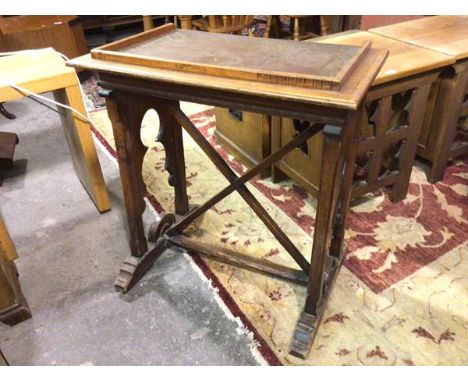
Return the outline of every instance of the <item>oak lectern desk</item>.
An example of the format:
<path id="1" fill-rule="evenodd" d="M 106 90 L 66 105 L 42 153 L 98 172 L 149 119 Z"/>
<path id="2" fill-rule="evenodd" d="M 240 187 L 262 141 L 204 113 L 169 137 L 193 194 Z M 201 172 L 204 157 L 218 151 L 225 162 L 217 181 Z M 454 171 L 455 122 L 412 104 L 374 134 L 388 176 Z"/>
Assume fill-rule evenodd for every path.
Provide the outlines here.
<path id="1" fill-rule="evenodd" d="M 123 264 L 115 285 L 118 290 L 126 292 L 137 282 L 167 248 L 173 246 L 185 248 L 195 255 L 205 255 L 233 264 L 307 285 L 308 294 L 291 343 L 290 353 L 303 358 L 308 354 L 341 263 L 345 223 L 350 197 L 359 125 L 363 110 L 363 102 L 368 89 L 386 58 L 388 52 L 373 49 L 366 43 L 359 47 L 319 44 L 300 44 L 292 41 L 257 39 L 176 29 L 171 23 L 95 50 L 91 54 L 70 61 L 68 65 L 98 71 L 114 132 L 128 222 L 131 255 Z M 321 163 L 322 169 L 312 252 L 309 262 L 244 184 L 318 132 L 323 132 L 324 144 Z M 314 122 L 261 162 L 239 177 L 234 172 L 180 109 L 178 101 L 187 101 L 286 117 L 306 119 Z M 238 192 L 295 261 L 298 268 L 287 268 L 276 263 L 248 257 L 225 247 L 213 247 L 192 239 L 182 233 L 189 224 L 234 191 Z M 143 198 L 146 188 L 141 175 L 143 158 L 147 149 L 140 140 L 140 126 L 145 113 L 150 107 L 158 112 L 160 123 L 158 139 L 166 149 L 166 168 L 169 174 L 169 183 L 174 189 L 174 213 L 164 214 L 158 224 L 153 224 L 147 236 L 144 231 L 142 217 L 145 206 Z M 182 128 L 190 135 L 230 183 L 201 206 L 190 208 L 188 203 Z M 276 55 L 271 61 L 258 63 L 258 51 Z"/>

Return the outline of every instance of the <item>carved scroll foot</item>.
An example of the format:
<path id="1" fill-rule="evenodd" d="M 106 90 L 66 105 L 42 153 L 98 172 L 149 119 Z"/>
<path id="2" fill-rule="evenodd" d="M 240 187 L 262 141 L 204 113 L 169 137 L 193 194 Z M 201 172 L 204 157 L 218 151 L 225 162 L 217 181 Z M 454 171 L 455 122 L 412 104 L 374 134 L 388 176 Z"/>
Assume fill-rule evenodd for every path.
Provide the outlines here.
<path id="1" fill-rule="evenodd" d="M 126 259 L 121 267 L 119 274 L 115 282 L 114 286 L 117 292 L 127 293 L 143 276 L 152 266 L 155 262 L 167 248 L 165 237 L 161 237 L 153 248 L 149 250 L 140 258 L 131 256 Z"/>
<path id="2" fill-rule="evenodd" d="M 302 359 L 306 359 L 308 355 L 317 331 L 317 317 L 311 314 L 304 312 L 302 312 L 295 329 L 291 343 L 289 353 L 292 355 Z"/>

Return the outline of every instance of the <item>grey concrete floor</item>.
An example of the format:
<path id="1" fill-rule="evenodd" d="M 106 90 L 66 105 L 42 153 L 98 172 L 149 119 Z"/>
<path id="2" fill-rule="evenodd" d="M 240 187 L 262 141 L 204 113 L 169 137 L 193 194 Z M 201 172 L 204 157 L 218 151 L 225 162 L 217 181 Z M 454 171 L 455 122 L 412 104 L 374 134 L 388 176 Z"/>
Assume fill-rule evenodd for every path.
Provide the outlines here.
<path id="1" fill-rule="evenodd" d="M 129 253 L 118 169 L 112 161 L 99 150 L 99 155 L 114 209 L 100 216 L 75 175 L 62 131 L 58 114 L 28 99 L 23 99 L 6 105 L 18 118 L 14 121 L 9 121 L 0 116 L 0 130 L 17 132 L 21 141 L 17 147 L 15 169 L 7 174 L 4 184 L 0 189 L 0 209 L 21 258 L 17 261 L 22 288 L 32 310 L 33 318 L 13 327 L 0 323 L 0 347 L 11 365 L 257 365 L 249 348 L 250 342 L 246 336 L 236 333 L 237 324 L 228 318 L 215 301 L 213 293 L 191 266 L 186 258 L 178 253 L 168 251 L 133 290 L 123 297 L 114 291 L 113 283 L 121 262 Z M 144 220 L 148 223 L 155 218 L 147 209 Z"/>

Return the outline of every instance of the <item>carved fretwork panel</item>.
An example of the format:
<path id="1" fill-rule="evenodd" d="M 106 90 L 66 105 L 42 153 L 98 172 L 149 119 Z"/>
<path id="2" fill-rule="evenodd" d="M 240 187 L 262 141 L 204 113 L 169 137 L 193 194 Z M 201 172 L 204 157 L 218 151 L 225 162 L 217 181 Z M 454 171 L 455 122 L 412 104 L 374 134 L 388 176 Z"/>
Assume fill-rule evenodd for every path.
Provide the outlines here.
<path id="1" fill-rule="evenodd" d="M 370 101 L 365 104 L 364 116 L 361 127 L 361 133 L 354 179 L 356 187 L 361 187 L 396 173 L 400 168 L 400 161 L 401 153 L 408 135 L 408 130 L 410 122 L 411 106 L 414 94 L 414 90 L 409 90 L 404 92 L 381 98 L 381 99 Z"/>
<path id="2" fill-rule="evenodd" d="M 458 121 L 457 128 L 454 139 L 452 144 L 451 151 L 456 150 L 468 145 L 468 91 L 465 95 L 464 102 L 463 102 L 459 120 Z"/>

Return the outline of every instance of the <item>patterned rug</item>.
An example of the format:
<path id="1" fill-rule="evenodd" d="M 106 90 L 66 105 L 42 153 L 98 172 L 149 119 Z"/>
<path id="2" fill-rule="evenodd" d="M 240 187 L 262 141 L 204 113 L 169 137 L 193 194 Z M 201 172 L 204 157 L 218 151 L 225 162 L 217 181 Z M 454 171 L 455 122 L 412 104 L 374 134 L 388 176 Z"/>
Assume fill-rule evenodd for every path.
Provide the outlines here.
<path id="1" fill-rule="evenodd" d="M 468 365 L 468 158 L 449 166 L 444 181 L 434 185 L 428 184 L 421 165 L 414 167 L 408 197 L 402 202 L 393 205 L 385 194 L 379 193 L 363 198 L 353 205 L 347 224 L 346 239 L 347 253 L 309 358 L 303 361 L 288 355 L 288 347 L 295 324 L 305 300 L 305 288 L 210 260 L 194 257 L 197 264 L 218 290 L 220 296 L 231 310 L 253 334 L 259 351 L 271 365 Z M 240 197 L 235 192 L 209 211 L 188 234 L 204 242 L 212 243 L 292 267 L 296 265 Z M 289 180 L 278 184 L 255 178 L 248 187 L 306 257 L 310 258 L 315 211 L 315 200 Z M 173 189 L 168 185 L 164 167 L 164 149 L 155 141 L 159 121 L 155 111 L 149 111 L 145 117 L 141 135 L 146 146 L 150 147 L 144 161 L 143 174 L 148 190 L 149 199 L 157 211 L 173 209 Z M 184 135 L 189 196 L 192 204 L 202 203 L 228 183 L 188 136 Z M 213 108 L 190 116 L 192 121 L 239 175 L 247 169 L 226 152 L 213 137 L 215 122 Z M 111 125 L 105 109 L 91 113 L 95 135 L 115 157 Z"/>

